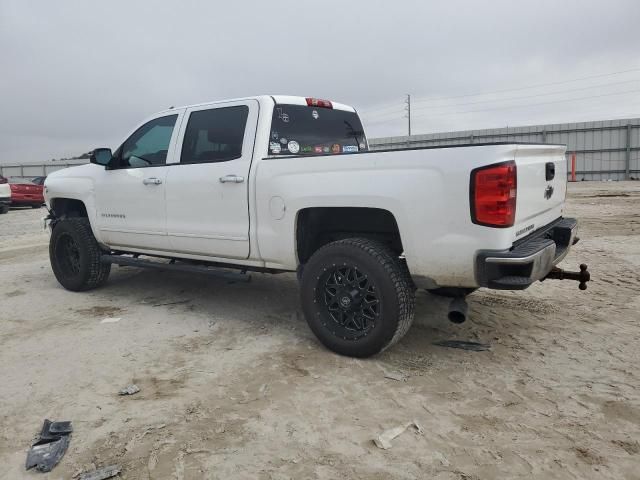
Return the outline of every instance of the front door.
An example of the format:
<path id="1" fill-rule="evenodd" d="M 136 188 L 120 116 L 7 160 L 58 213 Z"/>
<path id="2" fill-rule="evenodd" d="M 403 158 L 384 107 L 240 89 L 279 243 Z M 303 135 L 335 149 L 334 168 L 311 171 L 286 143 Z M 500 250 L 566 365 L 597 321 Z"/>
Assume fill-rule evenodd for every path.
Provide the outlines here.
<path id="1" fill-rule="evenodd" d="M 216 257 L 243 259 L 249 257 L 249 214 L 248 193 L 249 175 L 258 116 L 258 101 L 250 100 L 190 108 L 186 111 L 180 134 L 179 163 L 169 167 L 166 186 L 167 230 L 170 245 L 175 252 Z"/>
<path id="2" fill-rule="evenodd" d="M 173 157 L 182 110 L 153 119 L 142 125 L 130 136 L 114 154 L 112 161 L 96 181 L 95 189 L 98 228 L 104 241 L 113 248 L 121 247 L 149 250 L 169 250 L 166 229 L 165 195 L 167 171 L 167 161 Z"/>

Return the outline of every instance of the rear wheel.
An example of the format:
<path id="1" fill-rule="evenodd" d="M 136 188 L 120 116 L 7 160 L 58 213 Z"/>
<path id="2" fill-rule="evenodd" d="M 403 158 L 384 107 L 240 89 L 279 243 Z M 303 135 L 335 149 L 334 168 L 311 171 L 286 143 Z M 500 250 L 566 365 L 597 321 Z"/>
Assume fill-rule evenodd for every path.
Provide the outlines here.
<path id="1" fill-rule="evenodd" d="M 88 219 L 84 218 L 69 218 L 58 221 L 54 226 L 49 247 L 50 261 L 54 274 L 61 285 L 65 288 L 72 291 L 83 291 L 95 288 L 105 283 L 110 272 L 111 265 L 107 263 L 102 263 L 100 259 L 102 252 L 92 232 Z"/>
<path id="2" fill-rule="evenodd" d="M 413 320 L 415 299 L 413 286 L 397 256 L 382 243 L 362 238 L 352 238 L 333 242 L 319 249 L 304 267 L 301 285 L 302 306 L 308 323 L 313 332 L 326 347 L 340 354 L 357 357 L 366 357 L 379 353 L 401 339 L 408 330 Z"/>

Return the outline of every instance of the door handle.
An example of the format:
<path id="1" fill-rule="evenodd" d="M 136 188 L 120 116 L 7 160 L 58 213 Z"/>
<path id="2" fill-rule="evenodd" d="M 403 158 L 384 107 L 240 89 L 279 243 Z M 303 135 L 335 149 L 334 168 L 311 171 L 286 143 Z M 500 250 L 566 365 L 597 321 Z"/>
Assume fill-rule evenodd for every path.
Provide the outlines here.
<path id="1" fill-rule="evenodd" d="M 158 185 L 162 184 L 162 180 L 154 177 L 150 177 L 152 178 L 146 178 L 143 180 L 143 184 L 146 185 Z"/>
<path id="2" fill-rule="evenodd" d="M 222 183 L 243 183 L 244 181 L 244 177 L 236 175 L 227 175 L 220 177 L 219 180 Z"/>

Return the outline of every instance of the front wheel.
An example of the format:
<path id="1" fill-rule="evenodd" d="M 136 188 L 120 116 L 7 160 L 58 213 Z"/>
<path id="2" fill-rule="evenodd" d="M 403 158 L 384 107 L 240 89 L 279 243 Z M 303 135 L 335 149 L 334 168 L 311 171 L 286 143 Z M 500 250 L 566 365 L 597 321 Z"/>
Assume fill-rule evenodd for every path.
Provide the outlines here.
<path id="1" fill-rule="evenodd" d="M 326 347 L 340 354 L 355 357 L 367 357 L 381 352 L 401 339 L 410 328 L 414 315 L 415 294 L 410 279 L 397 256 L 382 243 L 364 238 L 351 238 L 333 242 L 320 248 L 304 267 L 301 284 L 301 296 L 304 313 L 311 330 Z"/>
<path id="2" fill-rule="evenodd" d="M 101 256 L 102 252 L 92 232 L 88 219 L 84 218 L 68 218 L 57 221 L 52 232 L 49 248 L 50 261 L 54 274 L 61 285 L 65 288 L 72 291 L 83 291 L 95 288 L 105 283 L 109 275 L 111 266 L 109 263 L 101 263 Z"/>

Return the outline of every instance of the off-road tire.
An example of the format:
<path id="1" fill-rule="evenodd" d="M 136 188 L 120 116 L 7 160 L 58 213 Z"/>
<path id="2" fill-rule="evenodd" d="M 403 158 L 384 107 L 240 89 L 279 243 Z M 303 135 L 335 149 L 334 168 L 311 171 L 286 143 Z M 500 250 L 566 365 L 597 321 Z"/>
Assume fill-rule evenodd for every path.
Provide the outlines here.
<path id="1" fill-rule="evenodd" d="M 111 264 L 100 262 L 102 252 L 92 232 L 88 219 L 84 218 L 67 218 L 57 221 L 52 231 L 49 248 L 50 261 L 55 277 L 65 289 L 73 291 L 84 291 L 99 287 L 105 283 L 110 273 Z"/>
<path id="2" fill-rule="evenodd" d="M 387 246 L 377 241 L 364 238 L 348 238 L 330 243 L 317 250 L 304 267 L 301 284 L 301 302 L 306 319 L 312 331 L 327 348 L 342 355 L 357 357 L 368 357 L 381 352 L 399 341 L 408 331 L 414 318 L 415 292 L 408 270 Z M 351 275 L 357 279 L 359 274 L 364 279 L 351 285 L 373 285 L 373 298 L 377 297 L 379 308 L 373 321 L 362 319 L 361 313 L 356 313 L 354 318 L 360 316 L 360 324 L 351 319 L 351 330 L 335 319 L 336 315 L 342 318 L 350 314 L 336 313 L 336 306 L 343 308 L 342 297 L 337 301 L 333 299 L 350 290 L 355 292 L 358 288 L 351 288 L 343 272 L 349 272 L 348 267 L 357 272 Z M 353 304 L 359 309 L 367 293 L 351 293 Z M 336 287 L 335 278 L 346 285 Z M 357 327 L 369 325 L 359 333 Z M 345 304 L 351 305 L 349 298 L 345 298 Z M 337 293 L 332 295 L 334 288 Z"/>

